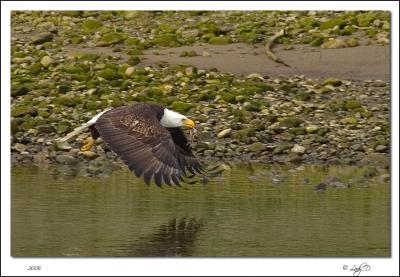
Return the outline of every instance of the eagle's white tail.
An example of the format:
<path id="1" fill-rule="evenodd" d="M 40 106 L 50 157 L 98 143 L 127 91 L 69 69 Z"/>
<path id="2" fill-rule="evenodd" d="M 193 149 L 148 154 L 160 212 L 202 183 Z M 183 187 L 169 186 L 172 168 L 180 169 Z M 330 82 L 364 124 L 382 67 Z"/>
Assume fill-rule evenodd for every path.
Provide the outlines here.
<path id="1" fill-rule="evenodd" d="M 93 118 L 88 121 L 80 126 L 75 128 L 72 132 L 69 133 L 65 136 L 56 140 L 57 143 L 62 143 L 71 141 L 71 140 L 86 129 L 95 124 L 98 118 L 104 113 L 111 109 L 106 109 L 93 117 Z"/>

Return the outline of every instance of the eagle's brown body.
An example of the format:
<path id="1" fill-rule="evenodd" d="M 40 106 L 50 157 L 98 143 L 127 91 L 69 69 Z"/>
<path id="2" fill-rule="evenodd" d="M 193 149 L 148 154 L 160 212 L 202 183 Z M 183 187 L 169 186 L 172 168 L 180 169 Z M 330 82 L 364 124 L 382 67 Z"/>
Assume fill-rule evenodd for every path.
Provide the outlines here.
<path id="1" fill-rule="evenodd" d="M 137 177 L 143 176 L 145 182 L 149 184 L 153 178 L 155 183 L 159 186 L 163 183 L 170 185 L 179 185 L 182 180 L 189 175 L 202 172 L 201 165 L 194 156 L 187 139 L 181 128 L 166 128 L 161 125 L 160 121 L 164 113 L 164 108 L 158 105 L 141 103 L 135 105 L 116 108 L 108 111 L 102 114 L 91 127 L 91 132 L 94 139 L 101 136 L 111 149 L 111 150 L 117 154 Z"/>

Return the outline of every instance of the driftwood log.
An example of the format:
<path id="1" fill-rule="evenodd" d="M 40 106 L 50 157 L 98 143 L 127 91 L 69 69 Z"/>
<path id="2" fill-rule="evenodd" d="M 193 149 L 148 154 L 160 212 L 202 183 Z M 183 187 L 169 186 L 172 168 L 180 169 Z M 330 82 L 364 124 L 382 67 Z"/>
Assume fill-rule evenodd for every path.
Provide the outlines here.
<path id="1" fill-rule="evenodd" d="M 285 35 L 285 33 L 284 29 L 282 29 L 272 37 L 271 38 L 266 44 L 265 47 L 266 55 L 275 62 L 278 63 L 279 63 L 285 66 L 289 67 L 291 67 L 287 64 L 273 53 L 271 49 L 272 49 L 274 42 L 279 38 Z"/>

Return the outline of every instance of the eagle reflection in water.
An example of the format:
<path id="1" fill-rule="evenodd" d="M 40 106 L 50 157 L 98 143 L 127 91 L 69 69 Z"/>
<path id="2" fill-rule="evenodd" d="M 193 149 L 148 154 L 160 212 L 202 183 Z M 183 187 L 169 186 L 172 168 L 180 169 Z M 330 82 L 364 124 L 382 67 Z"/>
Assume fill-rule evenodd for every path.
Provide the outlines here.
<path id="1" fill-rule="evenodd" d="M 174 218 L 169 222 L 158 227 L 153 234 L 142 238 L 135 243 L 128 246 L 124 249 L 126 251 L 124 256 L 149 257 L 177 257 L 192 256 L 194 248 L 194 243 L 199 232 L 205 224 L 201 221 L 194 218 L 182 218 L 178 219 Z"/>

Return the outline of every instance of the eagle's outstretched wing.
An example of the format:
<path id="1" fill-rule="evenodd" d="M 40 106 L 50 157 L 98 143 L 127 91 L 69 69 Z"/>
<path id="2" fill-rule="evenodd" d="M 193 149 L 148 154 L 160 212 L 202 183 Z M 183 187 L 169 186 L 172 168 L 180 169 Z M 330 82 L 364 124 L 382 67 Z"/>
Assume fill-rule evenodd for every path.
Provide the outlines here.
<path id="1" fill-rule="evenodd" d="M 117 154 L 137 177 L 143 176 L 146 184 L 149 184 L 153 178 L 156 185 L 160 186 L 163 182 L 169 185 L 179 185 L 189 173 L 201 172 L 201 165 L 193 155 L 187 140 L 184 134 L 180 128 L 165 128 L 161 125 L 157 116 L 157 110 L 144 106 L 137 105 L 117 108 L 106 112 L 96 121 L 95 127 L 112 151 Z"/>

